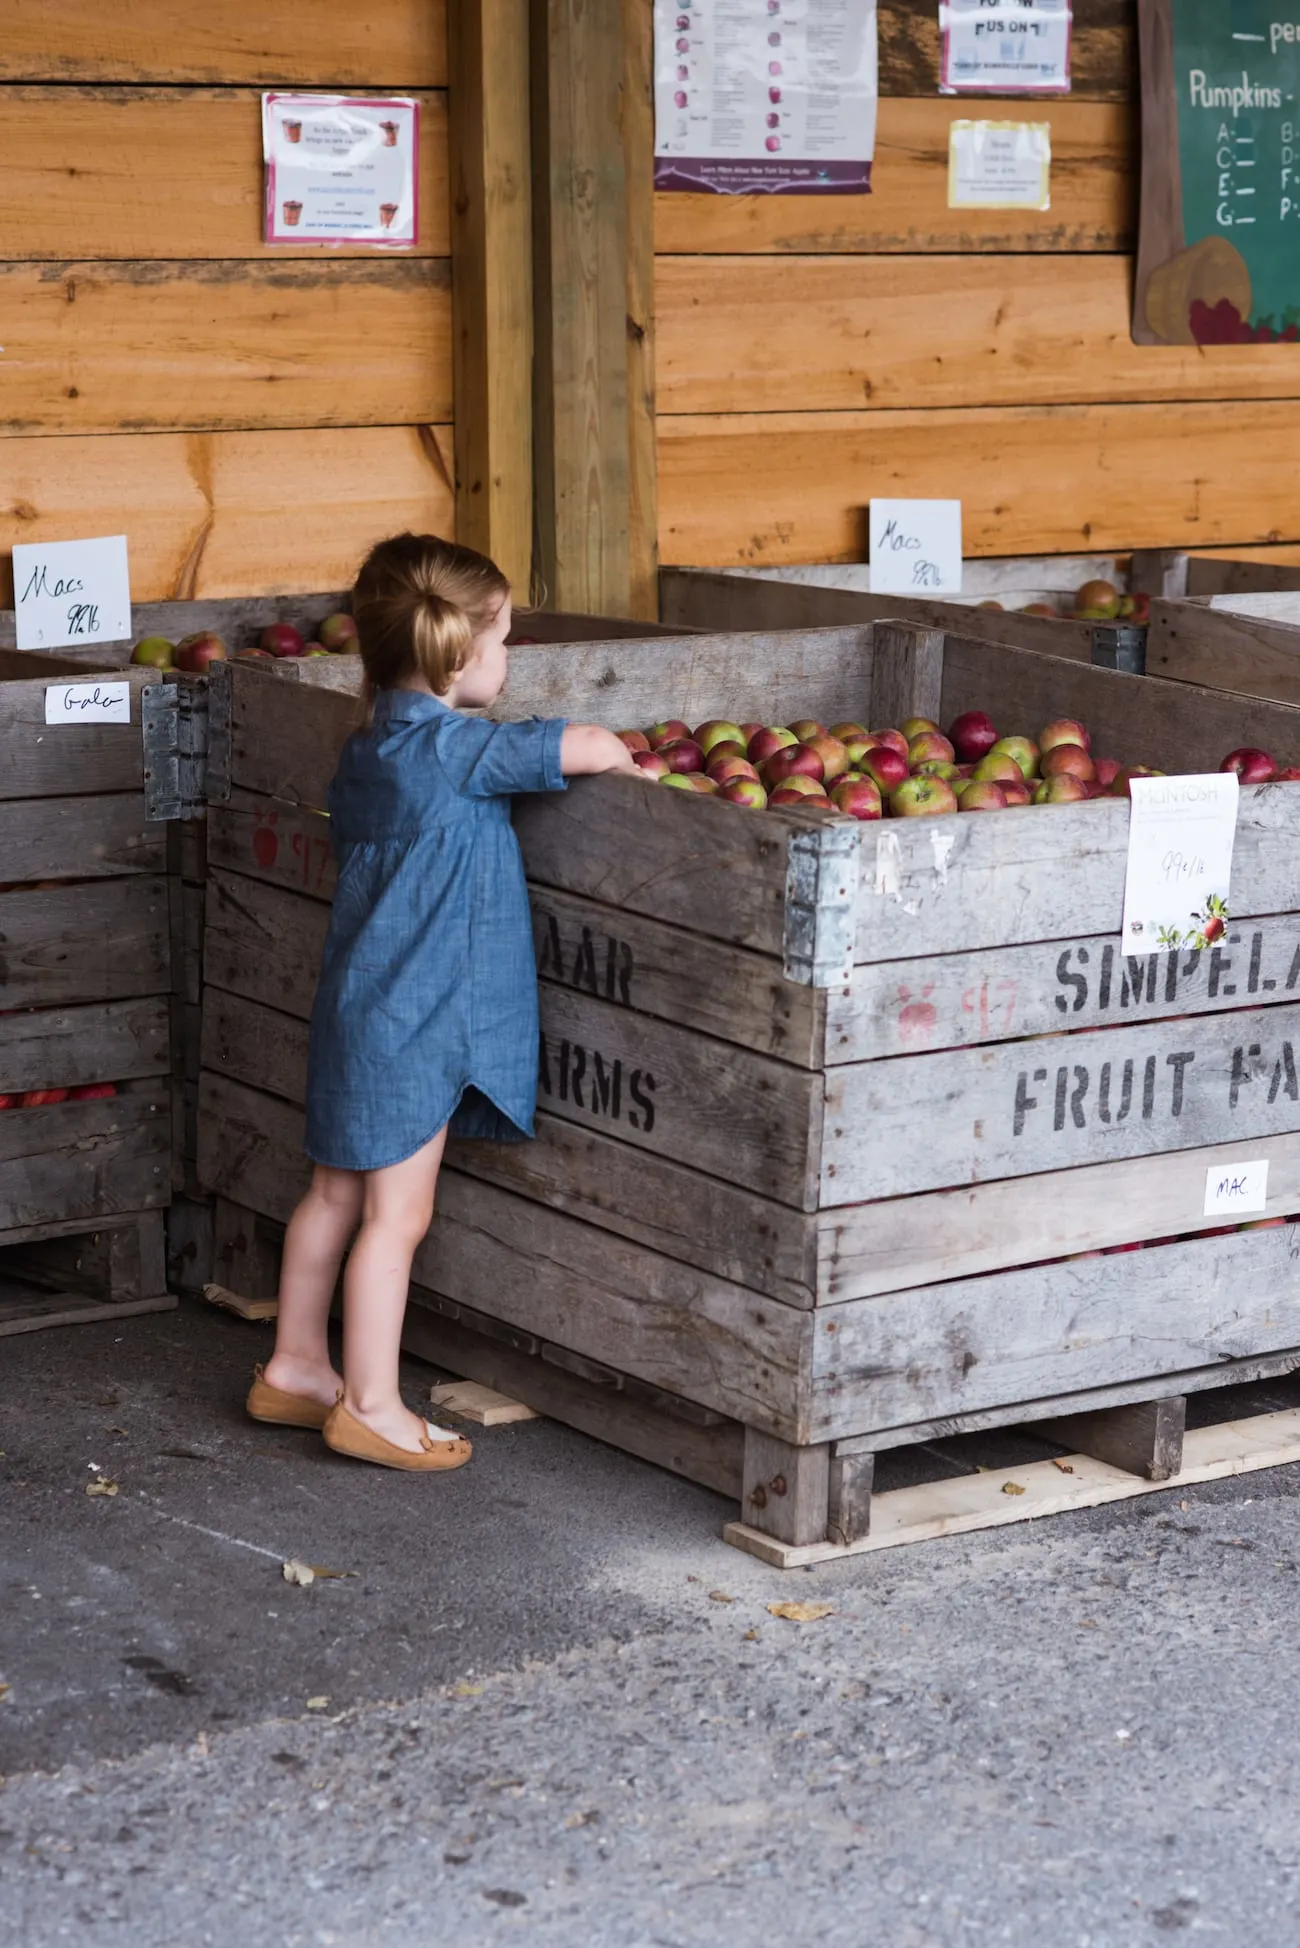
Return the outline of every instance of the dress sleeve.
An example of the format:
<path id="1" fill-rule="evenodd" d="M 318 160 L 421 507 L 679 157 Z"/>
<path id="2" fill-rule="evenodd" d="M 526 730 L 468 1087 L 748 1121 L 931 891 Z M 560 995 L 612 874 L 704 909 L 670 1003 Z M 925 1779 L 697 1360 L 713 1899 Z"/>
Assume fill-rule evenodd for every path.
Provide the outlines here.
<path id="1" fill-rule="evenodd" d="M 492 797 L 528 792 L 552 792 L 566 788 L 561 766 L 561 739 L 568 720 L 533 718 L 522 722 L 500 723 L 461 717 L 444 722 L 438 740 L 438 755 L 448 779 L 456 790 L 473 797 Z"/>

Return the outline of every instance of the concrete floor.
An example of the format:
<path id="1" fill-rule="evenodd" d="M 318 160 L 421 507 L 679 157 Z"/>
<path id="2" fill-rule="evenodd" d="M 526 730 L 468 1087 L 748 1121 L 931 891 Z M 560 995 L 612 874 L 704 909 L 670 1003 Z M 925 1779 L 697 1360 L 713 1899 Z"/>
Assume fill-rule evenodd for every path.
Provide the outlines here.
<path id="1" fill-rule="evenodd" d="M 676 1948 L 816 1943 L 818 1948 L 1135 1948 L 1197 1938 L 1235 1948 L 1293 1948 L 1300 1939 L 1300 1811 L 1292 1688 L 1300 1626 L 1296 1470 L 1288 1469 L 1042 1523 L 780 1576 L 720 1543 L 726 1503 L 544 1421 L 481 1434 L 473 1466 L 448 1480 L 409 1480 L 335 1460 L 313 1436 L 253 1427 L 240 1416 L 241 1393 L 267 1332 L 192 1306 L 172 1315 L 33 1334 L 0 1345 L 0 1679 L 0 1942 L 143 1948 L 427 1948 L 518 1939 L 547 1948 Z M 765 1605 L 793 1597 L 831 1602 L 834 1615 L 802 1626 L 772 1619 Z M 355 1575 L 292 1589 L 279 1567 L 291 1555 Z M 91 1462 L 121 1483 L 116 1498 L 86 1497 Z M 411 1365 L 412 1398 L 430 1373 Z"/>

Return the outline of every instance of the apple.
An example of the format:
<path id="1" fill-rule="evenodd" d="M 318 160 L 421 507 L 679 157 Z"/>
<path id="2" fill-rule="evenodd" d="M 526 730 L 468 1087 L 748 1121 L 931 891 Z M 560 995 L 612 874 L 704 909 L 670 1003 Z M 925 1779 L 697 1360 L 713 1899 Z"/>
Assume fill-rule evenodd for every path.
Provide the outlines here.
<path id="1" fill-rule="evenodd" d="M 648 740 L 643 732 L 633 729 L 618 731 L 617 736 L 631 753 L 642 753 L 649 752 L 651 748 Z"/>
<path id="2" fill-rule="evenodd" d="M 728 802 L 754 809 L 764 809 L 768 802 L 766 791 L 756 777 L 734 777 L 721 784 L 718 795 Z"/>
<path id="3" fill-rule="evenodd" d="M 1058 610 L 1051 604 L 1044 602 L 1034 602 L 1025 606 L 1020 612 L 1024 615 L 1047 619 L 1060 619 Z"/>
<path id="4" fill-rule="evenodd" d="M 869 735 L 864 726 L 858 723 L 847 721 L 830 726 L 829 735 L 847 745 L 850 740 L 855 738 L 864 739 Z"/>
<path id="5" fill-rule="evenodd" d="M 972 774 L 973 780 L 977 782 L 1018 783 L 1023 781 L 1023 774 L 1015 758 L 1005 751 L 991 750 L 975 764 Z"/>
<path id="6" fill-rule="evenodd" d="M 952 762 L 940 759 L 926 759 L 913 768 L 912 776 L 938 777 L 951 781 L 962 781 L 959 767 Z"/>
<path id="7" fill-rule="evenodd" d="M 959 763 L 954 767 L 957 777 L 964 781 L 972 778 L 975 767 L 973 763 Z"/>
<path id="8" fill-rule="evenodd" d="M 716 793 L 718 789 L 717 784 L 700 772 L 683 772 L 677 771 L 670 773 L 660 781 L 664 785 L 696 792 Z"/>
<path id="9" fill-rule="evenodd" d="M 908 740 L 900 730 L 886 729 L 868 733 L 875 744 L 893 749 L 906 760 L 908 752 Z"/>
<path id="10" fill-rule="evenodd" d="M 1218 767 L 1221 772 L 1235 772 L 1242 784 L 1255 784 L 1269 782 L 1275 778 L 1278 767 L 1270 755 L 1256 747 L 1241 747 L 1229 753 Z"/>
<path id="11" fill-rule="evenodd" d="M 68 1093 L 68 1101 L 79 1101 L 116 1098 L 117 1086 L 110 1082 L 100 1082 L 72 1088 Z"/>
<path id="12" fill-rule="evenodd" d="M 684 738 L 670 741 L 657 747 L 658 751 L 668 762 L 671 771 L 675 773 L 694 774 L 704 772 L 706 762 L 705 754 L 693 739 Z"/>
<path id="13" fill-rule="evenodd" d="M 666 758 L 659 753 L 648 751 L 632 753 L 634 765 L 647 776 L 658 780 L 670 775 L 671 768 Z"/>
<path id="14" fill-rule="evenodd" d="M 899 787 L 907 777 L 909 768 L 906 754 L 901 755 L 891 746 L 880 745 L 868 751 L 862 761 L 861 768 L 877 786 L 883 795 L 887 796 Z"/>
<path id="15" fill-rule="evenodd" d="M 262 630 L 258 640 L 260 646 L 276 657 L 300 657 L 304 650 L 304 640 L 299 631 L 290 624 L 280 622 L 270 624 Z"/>
<path id="16" fill-rule="evenodd" d="M 27 1091 L 20 1095 L 18 1106 L 22 1108 L 31 1108 L 63 1103 L 68 1099 L 70 1091 L 66 1088 Z"/>
<path id="17" fill-rule="evenodd" d="M 836 809 L 862 821 L 879 820 L 882 816 L 882 800 L 877 786 L 869 779 L 847 781 L 842 779 L 831 789 L 830 798 Z"/>
<path id="18" fill-rule="evenodd" d="M 843 740 L 845 749 L 851 767 L 860 767 L 867 754 L 873 749 L 883 748 L 878 737 L 869 733 L 864 733 L 861 737 L 856 736 Z"/>
<path id="19" fill-rule="evenodd" d="M 797 775 L 810 778 L 820 786 L 825 778 L 821 757 L 807 745 L 795 745 L 776 752 L 759 766 L 760 778 L 769 790 Z"/>
<path id="20" fill-rule="evenodd" d="M 1075 616 L 1097 619 L 1113 619 L 1117 615 L 1121 598 L 1120 593 L 1110 582 L 1100 579 L 1093 579 L 1081 586 L 1075 596 Z"/>
<path id="21" fill-rule="evenodd" d="M 1004 605 L 996 599 L 991 598 L 982 599 L 976 606 L 980 609 L 990 611 L 1003 612 Z"/>
<path id="22" fill-rule="evenodd" d="M 1011 757 L 1017 764 L 1025 780 L 1030 779 L 1038 773 L 1039 750 L 1034 741 L 1024 737 L 1011 736 L 1000 739 L 992 746 L 988 755 L 1003 755 Z"/>
<path id="23" fill-rule="evenodd" d="M 233 660 L 257 660 L 271 662 L 276 660 L 268 652 L 256 647 L 246 647 L 236 652 Z"/>
<path id="24" fill-rule="evenodd" d="M 354 653 L 360 648 L 357 626 L 352 616 L 344 612 L 337 612 L 327 617 L 318 627 L 317 636 L 324 648 L 332 653 Z"/>
<path id="25" fill-rule="evenodd" d="M 698 727 L 694 733 L 694 740 L 708 756 L 715 746 L 724 743 L 735 743 L 744 752 L 747 741 L 744 737 L 740 726 L 728 720 L 710 720 Z"/>
<path id="26" fill-rule="evenodd" d="M 817 720 L 801 719 L 790 724 L 789 729 L 798 742 L 806 743 L 813 739 L 827 735 L 826 727 Z"/>
<path id="27" fill-rule="evenodd" d="M 1075 744 L 1058 744 L 1045 751 L 1040 761 L 1040 773 L 1043 778 L 1051 778 L 1063 775 L 1072 775 L 1085 782 L 1091 782 L 1095 777 L 1095 767 L 1089 754 L 1082 746 Z"/>
<path id="28" fill-rule="evenodd" d="M 1122 595 L 1117 613 L 1119 619 L 1139 625 L 1148 625 L 1150 618 L 1151 597 L 1145 591 Z"/>
<path id="29" fill-rule="evenodd" d="M 927 718 L 918 716 L 906 719 L 898 726 L 899 732 L 909 746 L 918 737 L 927 733 L 939 733 L 939 727 L 937 723 Z"/>
<path id="30" fill-rule="evenodd" d="M 998 733 L 991 719 L 982 711 L 969 711 L 958 716 L 949 728 L 948 738 L 959 761 L 974 763 L 984 756 L 997 740 Z"/>
<path id="31" fill-rule="evenodd" d="M 160 636 L 148 636 L 137 643 L 132 652 L 131 661 L 133 665 L 149 667 L 165 670 L 174 667 L 175 646 L 170 640 Z"/>
<path id="32" fill-rule="evenodd" d="M 817 795 L 807 794 L 801 795 L 793 791 L 787 785 L 779 788 L 769 798 L 769 805 L 775 807 L 792 807 L 807 811 L 831 814 L 835 809 L 823 793 Z"/>
<path id="33" fill-rule="evenodd" d="M 765 727 L 759 722 L 748 722 L 740 725 L 742 738 L 747 747 L 750 740 Z"/>
<path id="34" fill-rule="evenodd" d="M 890 813 L 896 817 L 925 817 L 957 812 L 958 801 L 950 783 L 941 779 L 913 777 L 906 780 L 889 796 Z"/>
<path id="35" fill-rule="evenodd" d="M 1000 787 L 1004 794 L 1008 807 L 1025 807 L 1031 805 L 1031 795 L 1028 785 L 1022 780 L 1016 781 L 1000 781 Z"/>
<path id="36" fill-rule="evenodd" d="M 0 1094 L 0 1112 L 20 1107 L 20 1099 L 17 1094 L 9 1093 Z"/>
<path id="37" fill-rule="evenodd" d="M 322 645 L 314 641 L 306 644 L 303 654 L 306 659 L 326 657 L 331 653 Z"/>
<path id="38" fill-rule="evenodd" d="M 757 770 L 742 756 L 730 755 L 720 759 L 711 759 L 706 768 L 706 775 L 713 779 L 720 787 L 735 779 L 748 780 L 759 783 Z"/>
<path id="39" fill-rule="evenodd" d="M 1109 790 L 1121 767 L 1117 760 L 1107 757 L 1098 757 L 1093 760 L 1096 783 L 1104 790 Z"/>
<path id="40" fill-rule="evenodd" d="M 1040 752 L 1044 753 L 1051 749 L 1064 744 L 1072 744 L 1082 747 L 1086 752 L 1091 750 L 1091 738 L 1085 727 L 1075 720 L 1055 720 L 1040 731 L 1038 742 Z"/>
<path id="41" fill-rule="evenodd" d="M 1274 782 L 1289 782 L 1300 781 L 1300 767 L 1285 767 L 1277 772 Z"/>
<path id="42" fill-rule="evenodd" d="M 955 757 L 954 747 L 937 729 L 919 734 L 909 742 L 908 753 L 909 766 L 914 770 L 919 764 L 928 760 L 939 760 L 951 763 Z"/>
<path id="43" fill-rule="evenodd" d="M 1126 798 L 1130 798 L 1129 781 L 1135 777 L 1153 777 L 1166 775 L 1162 772 L 1145 766 L 1137 765 L 1119 770 L 1109 789 L 1109 795 Z"/>
<path id="44" fill-rule="evenodd" d="M 750 762 L 758 765 L 781 749 L 793 747 L 799 742 L 792 732 L 782 727 L 767 727 L 759 730 L 747 741 L 746 754 Z"/>
<path id="45" fill-rule="evenodd" d="M 971 781 L 958 793 L 958 807 L 961 812 L 984 812 L 1005 809 L 1009 801 L 1002 786 L 993 781 Z"/>
<path id="46" fill-rule="evenodd" d="M 1036 805 L 1086 801 L 1091 795 L 1090 783 L 1067 773 L 1042 779 L 1037 784 L 1032 795 L 1032 802 Z"/>
<path id="47" fill-rule="evenodd" d="M 850 761 L 846 746 L 832 735 L 826 734 L 806 741 L 804 748 L 815 753 L 822 760 L 823 778 L 828 785 L 850 768 Z"/>
<path id="48" fill-rule="evenodd" d="M 783 781 L 770 796 L 769 802 L 777 803 L 779 794 L 786 794 L 779 802 L 789 802 L 791 797 L 798 799 L 817 798 L 825 798 L 826 794 L 821 784 L 807 775 L 796 773 Z"/>
<path id="49" fill-rule="evenodd" d="M 666 720 L 650 727 L 645 733 L 651 750 L 658 750 L 662 744 L 690 737 L 689 727 L 681 720 Z"/>
<path id="50" fill-rule="evenodd" d="M 227 656 L 226 645 L 212 631 L 201 631 L 184 637 L 177 645 L 175 655 L 176 668 L 189 673 L 203 673 L 215 660 L 225 660 Z"/>

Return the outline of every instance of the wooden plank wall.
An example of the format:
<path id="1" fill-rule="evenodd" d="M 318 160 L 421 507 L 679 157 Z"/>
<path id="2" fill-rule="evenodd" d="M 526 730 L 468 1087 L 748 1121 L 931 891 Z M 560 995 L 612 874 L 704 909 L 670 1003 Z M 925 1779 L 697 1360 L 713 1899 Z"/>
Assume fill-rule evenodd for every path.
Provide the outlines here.
<path id="1" fill-rule="evenodd" d="M 711 565 L 863 560 L 866 502 L 872 493 L 962 497 L 968 554 L 1010 555 L 1175 546 L 1197 549 L 1300 541 L 1300 504 L 1291 488 L 1288 456 L 1300 442 L 1300 356 L 1293 347 L 1136 348 L 1128 337 L 1137 190 L 1136 0 L 1075 0 L 1073 94 L 1037 104 L 939 97 L 936 0 L 880 0 L 881 100 L 872 196 L 734 198 L 659 194 L 655 201 L 660 556 L 667 564 Z M 949 211 L 945 195 L 948 124 L 959 116 L 1048 120 L 1052 128 L 1052 208 L 1046 213 Z"/>
<path id="2" fill-rule="evenodd" d="M 134 597 L 140 601 L 346 587 L 365 547 L 400 526 L 452 529 L 452 336 L 449 247 L 445 0 L 313 0 L 172 0 L 165 6 L 105 7 L 100 0 L 10 0 L 0 52 L 0 397 L 0 607 L 10 604 L 7 552 L 15 541 L 127 531 Z M 422 104 L 421 239 L 414 253 L 263 245 L 260 90 L 267 87 L 417 94 Z"/>

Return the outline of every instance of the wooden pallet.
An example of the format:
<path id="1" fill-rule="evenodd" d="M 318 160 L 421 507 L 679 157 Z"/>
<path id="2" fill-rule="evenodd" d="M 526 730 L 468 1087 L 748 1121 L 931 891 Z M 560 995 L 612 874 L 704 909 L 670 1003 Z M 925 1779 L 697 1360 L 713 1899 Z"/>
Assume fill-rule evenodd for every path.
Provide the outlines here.
<path id="1" fill-rule="evenodd" d="M 56 1326 L 173 1310 L 178 1301 L 166 1290 L 163 1251 L 163 1217 L 160 1209 L 112 1220 L 85 1220 L 48 1227 L 55 1235 L 8 1234 L 9 1244 L 0 1235 L 0 1337 Z"/>

